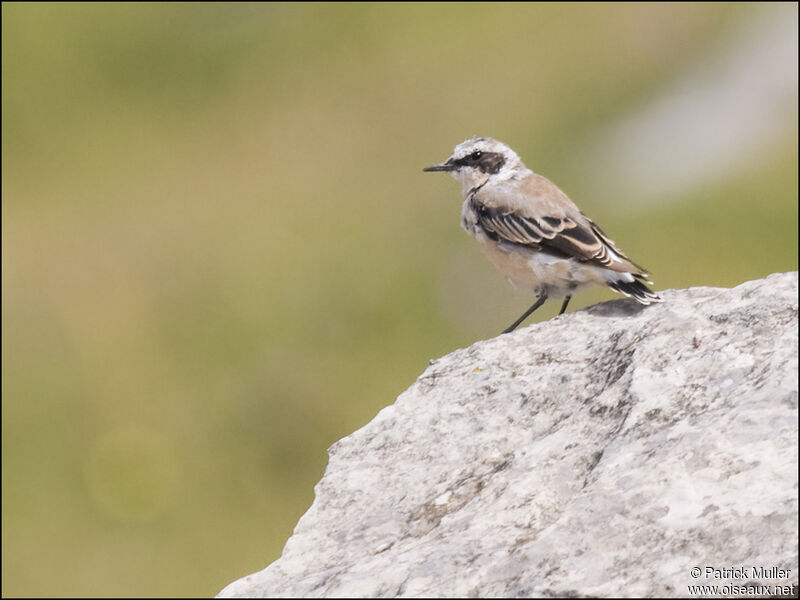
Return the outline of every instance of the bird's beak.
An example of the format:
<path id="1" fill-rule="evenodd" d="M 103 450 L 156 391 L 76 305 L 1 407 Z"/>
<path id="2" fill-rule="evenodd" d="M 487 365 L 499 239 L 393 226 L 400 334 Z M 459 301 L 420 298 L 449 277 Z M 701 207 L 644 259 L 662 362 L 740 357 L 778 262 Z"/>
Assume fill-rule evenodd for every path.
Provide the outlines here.
<path id="1" fill-rule="evenodd" d="M 459 165 L 454 164 L 451 159 L 449 159 L 443 163 L 438 164 L 427 167 L 422 170 L 428 172 L 437 172 L 441 171 L 445 172 L 457 170 Z"/>

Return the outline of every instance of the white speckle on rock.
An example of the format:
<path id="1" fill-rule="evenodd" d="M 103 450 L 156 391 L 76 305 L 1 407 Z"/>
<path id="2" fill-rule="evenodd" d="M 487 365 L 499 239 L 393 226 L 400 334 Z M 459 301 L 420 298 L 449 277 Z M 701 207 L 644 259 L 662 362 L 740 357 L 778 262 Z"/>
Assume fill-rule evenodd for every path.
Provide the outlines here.
<path id="1" fill-rule="evenodd" d="M 452 495 L 452 491 L 448 491 L 442 494 L 433 501 L 435 505 L 439 506 L 447 504 L 449 500 Z"/>

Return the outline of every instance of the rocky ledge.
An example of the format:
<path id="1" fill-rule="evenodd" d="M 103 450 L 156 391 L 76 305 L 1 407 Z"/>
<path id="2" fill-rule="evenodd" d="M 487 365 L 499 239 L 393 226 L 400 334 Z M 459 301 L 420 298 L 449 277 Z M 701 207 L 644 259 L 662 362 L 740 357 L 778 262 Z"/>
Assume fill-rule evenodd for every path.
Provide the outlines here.
<path id="1" fill-rule="evenodd" d="M 798 278 L 797 273 L 775 274 L 731 289 L 695 288 L 660 292 L 665 302 L 644 308 L 627 299 L 607 302 L 472 345 L 434 361 L 417 381 L 369 423 L 329 448 L 330 460 L 311 507 L 298 523 L 279 560 L 263 570 L 232 583 L 219 594 L 224 597 L 367 597 L 688 596 L 797 594 L 798 575 Z"/>

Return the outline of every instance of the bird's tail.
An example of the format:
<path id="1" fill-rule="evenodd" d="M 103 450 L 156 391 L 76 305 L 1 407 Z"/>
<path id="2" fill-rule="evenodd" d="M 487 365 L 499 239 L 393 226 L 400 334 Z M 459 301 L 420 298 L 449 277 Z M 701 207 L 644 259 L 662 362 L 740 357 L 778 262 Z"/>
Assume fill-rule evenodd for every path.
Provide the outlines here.
<path id="1" fill-rule="evenodd" d="M 630 281 L 626 281 L 621 279 L 616 281 L 611 281 L 606 284 L 611 288 L 616 291 L 634 299 L 643 305 L 647 305 L 663 301 L 656 293 L 651 290 L 643 283 L 637 279 Z"/>

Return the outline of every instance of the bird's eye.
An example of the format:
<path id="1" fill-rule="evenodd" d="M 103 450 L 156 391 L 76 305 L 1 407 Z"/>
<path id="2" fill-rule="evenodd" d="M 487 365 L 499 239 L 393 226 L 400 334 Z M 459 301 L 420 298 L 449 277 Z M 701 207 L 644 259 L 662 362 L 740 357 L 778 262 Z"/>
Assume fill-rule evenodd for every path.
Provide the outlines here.
<path id="1" fill-rule="evenodd" d="M 471 159 L 475 161 L 479 160 L 482 156 L 482 152 L 480 151 L 474 151 L 470 156 Z"/>

